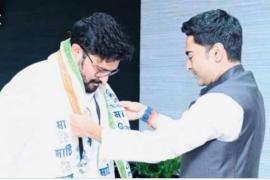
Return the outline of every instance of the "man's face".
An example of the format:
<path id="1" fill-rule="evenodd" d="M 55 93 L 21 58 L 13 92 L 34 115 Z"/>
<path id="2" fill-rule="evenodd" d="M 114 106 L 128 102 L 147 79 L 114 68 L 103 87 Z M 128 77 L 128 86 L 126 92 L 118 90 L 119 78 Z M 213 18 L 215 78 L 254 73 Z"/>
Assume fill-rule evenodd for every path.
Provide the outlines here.
<path id="1" fill-rule="evenodd" d="M 85 55 L 85 53 L 82 60 L 81 60 L 79 65 L 81 74 L 84 82 L 86 92 L 89 93 L 96 91 L 100 84 L 103 84 L 107 82 L 109 78 L 109 74 L 105 74 L 104 76 L 104 72 L 110 72 L 115 70 L 118 68 L 120 61 L 110 59 L 106 61 L 107 60 L 103 60 L 97 55 L 90 55 L 92 54 Z M 99 75 L 101 74 L 102 76 Z"/>
<path id="2" fill-rule="evenodd" d="M 187 63 L 186 64 L 186 68 L 191 71 L 197 80 L 198 84 L 199 85 L 201 86 L 208 85 L 215 80 L 213 80 L 214 66 L 214 61 L 213 56 L 212 56 L 210 51 L 205 47 L 196 43 L 195 44 L 194 37 L 192 36 L 187 36 L 186 43 L 186 54 L 188 57 Z"/>

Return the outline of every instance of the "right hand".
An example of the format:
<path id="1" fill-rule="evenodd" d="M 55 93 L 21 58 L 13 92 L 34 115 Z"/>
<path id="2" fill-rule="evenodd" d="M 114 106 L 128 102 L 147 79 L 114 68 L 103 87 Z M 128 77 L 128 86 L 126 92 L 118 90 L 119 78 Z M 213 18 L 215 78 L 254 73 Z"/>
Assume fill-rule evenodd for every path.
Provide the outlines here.
<path id="1" fill-rule="evenodd" d="M 70 117 L 70 124 L 73 134 L 79 137 L 88 137 L 93 138 L 100 142 L 101 140 L 101 129 L 99 125 L 99 124 L 92 120 L 91 116 L 87 113 L 83 113 L 85 114 L 71 114 Z"/>
<path id="2" fill-rule="evenodd" d="M 121 101 L 121 103 L 125 110 L 129 120 L 131 121 L 134 120 L 140 119 L 143 115 L 145 111 L 147 108 L 147 106 L 141 103 L 129 101 Z"/>

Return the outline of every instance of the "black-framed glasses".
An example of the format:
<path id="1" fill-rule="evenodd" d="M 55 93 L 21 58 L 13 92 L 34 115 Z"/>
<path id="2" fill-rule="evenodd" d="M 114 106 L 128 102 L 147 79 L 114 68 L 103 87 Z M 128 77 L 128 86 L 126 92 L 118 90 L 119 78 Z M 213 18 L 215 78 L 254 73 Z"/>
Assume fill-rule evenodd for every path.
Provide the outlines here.
<path id="1" fill-rule="evenodd" d="M 97 72 L 95 74 L 96 77 L 100 78 L 108 76 L 110 76 L 114 75 L 120 71 L 119 69 L 116 69 L 112 71 L 108 70 L 100 70 L 96 64 L 95 65 L 93 61 L 85 50 L 86 49 L 82 48 L 83 49 L 83 53 L 88 57 L 93 66 L 96 70 Z"/>

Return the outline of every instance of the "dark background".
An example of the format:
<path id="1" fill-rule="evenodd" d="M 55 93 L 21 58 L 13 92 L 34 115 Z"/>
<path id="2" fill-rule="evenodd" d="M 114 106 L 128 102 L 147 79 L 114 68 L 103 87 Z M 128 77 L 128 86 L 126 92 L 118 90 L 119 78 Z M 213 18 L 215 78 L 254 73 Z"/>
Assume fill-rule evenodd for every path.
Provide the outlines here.
<path id="1" fill-rule="evenodd" d="M 109 82 L 120 100 L 125 100 L 139 101 L 139 58 L 140 36 L 140 0 L 0 0 L 0 12 L 2 16 L 0 20 L 2 24 L 0 27 L 0 89 L 20 70 L 33 63 L 45 59 L 59 48 L 59 43 L 68 37 L 68 31 L 74 22 L 82 17 L 86 17 L 90 15 L 94 12 L 104 12 L 111 15 L 121 24 L 125 27 L 125 31 L 130 35 L 131 41 L 135 46 L 136 50 L 132 61 L 128 62 L 121 62 L 120 67 L 120 73 L 110 78 Z M 138 129 L 138 123 L 132 123 L 132 128 Z"/>

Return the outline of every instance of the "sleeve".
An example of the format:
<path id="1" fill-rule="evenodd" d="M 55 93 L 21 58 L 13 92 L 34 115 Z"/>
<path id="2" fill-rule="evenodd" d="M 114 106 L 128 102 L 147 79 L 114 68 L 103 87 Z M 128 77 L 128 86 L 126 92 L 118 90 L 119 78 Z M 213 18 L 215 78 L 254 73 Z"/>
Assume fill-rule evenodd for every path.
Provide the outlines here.
<path id="1" fill-rule="evenodd" d="M 101 155 L 106 159 L 136 161 L 152 163 L 174 158 L 184 153 L 192 150 L 202 145 L 208 141 L 214 139 L 225 141 L 233 141 L 238 137 L 242 126 L 243 118 L 243 109 L 239 104 L 230 97 L 220 93 L 212 93 L 200 97 L 194 105 L 188 110 L 183 113 L 181 119 L 173 121 L 168 117 L 163 115 L 159 115 L 159 120 L 157 128 L 155 131 L 147 131 L 141 132 L 137 131 L 104 129 L 102 132 Z"/>
<path id="2" fill-rule="evenodd" d="M 12 174 L 16 173 L 16 168 L 19 161 L 20 155 L 26 143 L 33 133 L 34 125 L 37 119 L 34 117 L 34 110 L 29 107 L 29 100 L 33 98 L 33 94 L 28 91 L 32 91 L 20 83 L 21 81 L 16 78 L 14 81 L 14 79 L 2 89 L 0 96 L 0 141 L 1 145 L 0 152 L 0 177 L 4 178 L 15 176 Z M 32 103 L 32 108 L 38 104 Z"/>

